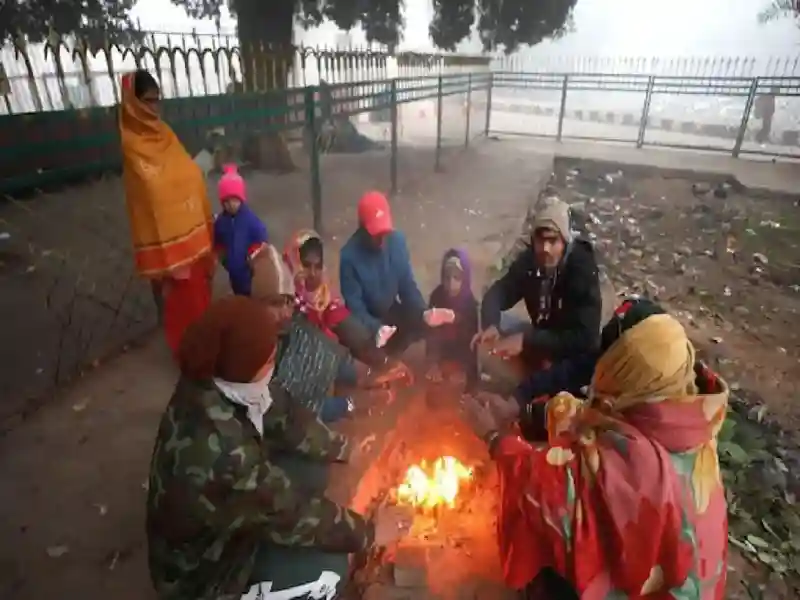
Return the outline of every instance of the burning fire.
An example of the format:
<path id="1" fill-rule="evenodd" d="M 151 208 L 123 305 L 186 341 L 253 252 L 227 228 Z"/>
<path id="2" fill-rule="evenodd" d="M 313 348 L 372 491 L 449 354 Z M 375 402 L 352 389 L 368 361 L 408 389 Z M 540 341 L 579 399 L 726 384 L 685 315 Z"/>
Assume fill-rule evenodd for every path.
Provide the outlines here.
<path id="1" fill-rule="evenodd" d="M 472 476 L 472 470 L 452 456 L 442 456 L 435 460 L 431 470 L 425 460 L 417 465 L 413 465 L 408 469 L 404 480 L 397 489 L 397 501 L 424 509 L 432 509 L 440 506 L 453 507 L 462 482 L 470 480 Z"/>

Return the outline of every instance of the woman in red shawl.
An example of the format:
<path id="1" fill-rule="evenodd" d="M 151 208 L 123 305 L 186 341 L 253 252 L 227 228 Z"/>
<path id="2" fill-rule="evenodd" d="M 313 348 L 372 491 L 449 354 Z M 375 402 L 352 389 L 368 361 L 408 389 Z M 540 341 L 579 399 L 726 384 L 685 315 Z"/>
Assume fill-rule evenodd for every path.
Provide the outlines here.
<path id="1" fill-rule="evenodd" d="M 475 432 L 486 440 L 501 477 L 501 496 L 498 532 L 506 582 L 515 589 L 524 590 L 527 598 L 601 600 L 616 599 L 723 600 L 726 576 L 727 534 L 726 502 L 718 463 L 716 437 L 726 415 L 728 386 L 695 359 L 695 352 L 679 322 L 648 301 L 624 304 L 604 330 L 604 340 L 614 339 L 599 358 L 592 381 L 590 399 L 586 404 L 563 392 L 547 403 L 548 444 L 533 445 L 504 430 L 503 422 L 516 408 L 496 395 L 465 399 L 465 413 Z"/>

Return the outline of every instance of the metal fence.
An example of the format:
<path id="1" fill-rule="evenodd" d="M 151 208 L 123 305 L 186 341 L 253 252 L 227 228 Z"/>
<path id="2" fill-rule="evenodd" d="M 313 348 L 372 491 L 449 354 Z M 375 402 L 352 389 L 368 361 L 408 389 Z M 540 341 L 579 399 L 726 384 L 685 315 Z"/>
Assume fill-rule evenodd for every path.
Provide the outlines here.
<path id="1" fill-rule="evenodd" d="M 236 36 L 226 34 L 144 32 L 142 42 L 132 48 L 109 44 L 102 47 L 90 47 L 82 38 L 54 36 L 44 44 L 28 44 L 21 38 L 5 45 L 0 52 L 0 62 L 5 73 L 5 95 L 0 84 L 0 114 L 16 114 L 115 105 L 119 98 L 118 79 L 121 74 L 145 67 L 158 78 L 165 98 L 193 97 L 226 93 L 235 90 L 253 91 L 257 89 L 303 87 L 324 81 L 332 84 L 483 70 L 488 72 L 490 58 L 442 53 L 389 52 L 379 46 L 338 48 L 305 46 L 240 48 Z M 246 80 L 243 75 L 243 65 L 255 76 Z"/>
<path id="2" fill-rule="evenodd" d="M 578 74 L 627 74 L 663 76 L 718 78 L 766 76 L 773 77 L 785 77 L 800 75 L 800 55 L 759 57 L 751 56 L 679 56 L 675 57 L 663 56 L 581 56 L 549 55 L 539 56 L 521 53 L 515 55 L 495 58 L 492 62 L 492 70 L 502 72 L 512 72 Z"/>
<path id="3" fill-rule="evenodd" d="M 744 153 L 797 158 L 800 141 L 800 127 L 797 122 L 800 92 L 800 76 L 704 77 L 601 73 L 547 73 L 498 71 L 492 74 L 491 117 L 490 133 L 550 137 L 557 139 L 576 139 L 630 142 L 638 146 L 651 145 L 730 152 L 735 158 Z M 683 99 L 689 99 L 684 120 L 659 115 L 662 111 L 654 109 L 658 99 L 670 98 L 673 105 L 680 105 Z M 770 129 L 780 116 L 784 125 L 778 136 Z M 714 106 L 702 115 L 697 99 Z M 768 126 L 764 114 L 771 111 Z"/>

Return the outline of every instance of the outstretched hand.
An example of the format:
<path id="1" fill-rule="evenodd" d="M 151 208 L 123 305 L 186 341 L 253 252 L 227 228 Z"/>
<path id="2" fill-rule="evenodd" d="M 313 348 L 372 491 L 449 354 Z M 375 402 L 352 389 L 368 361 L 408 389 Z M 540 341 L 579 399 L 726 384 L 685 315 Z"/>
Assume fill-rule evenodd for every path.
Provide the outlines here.
<path id="1" fill-rule="evenodd" d="M 475 396 L 465 394 L 462 398 L 462 414 L 466 423 L 479 438 L 484 439 L 492 432 L 499 430 L 499 425 L 497 420 L 491 409 L 483 402 Z"/>
<path id="2" fill-rule="evenodd" d="M 413 385 L 414 379 L 412 372 L 406 364 L 401 361 L 391 361 L 386 368 L 371 378 L 370 387 L 385 387 L 395 383 L 401 382 L 407 385 Z"/>
<path id="3" fill-rule="evenodd" d="M 491 326 L 475 334 L 470 343 L 470 348 L 474 349 L 480 346 L 492 347 L 500 340 L 500 333 L 497 327 Z"/>
<path id="4" fill-rule="evenodd" d="M 498 340 L 491 346 L 490 353 L 498 356 L 502 358 L 508 358 L 517 356 L 521 354 L 523 350 L 524 337 L 524 333 L 518 333 Z"/>
<path id="5" fill-rule="evenodd" d="M 398 327 L 392 326 L 384 325 L 379 328 L 375 338 L 375 343 L 377 348 L 383 348 L 389 340 L 395 333 Z"/>
<path id="6" fill-rule="evenodd" d="M 520 417 L 520 404 L 513 398 L 506 398 L 499 395 L 486 392 L 480 392 L 476 395 L 482 403 L 484 403 L 491 412 L 500 428 L 505 428 L 510 426 Z"/>
<path id="7" fill-rule="evenodd" d="M 438 327 L 442 325 L 454 323 L 455 319 L 455 314 L 453 310 L 444 308 L 430 308 L 423 313 L 423 321 L 430 327 Z"/>

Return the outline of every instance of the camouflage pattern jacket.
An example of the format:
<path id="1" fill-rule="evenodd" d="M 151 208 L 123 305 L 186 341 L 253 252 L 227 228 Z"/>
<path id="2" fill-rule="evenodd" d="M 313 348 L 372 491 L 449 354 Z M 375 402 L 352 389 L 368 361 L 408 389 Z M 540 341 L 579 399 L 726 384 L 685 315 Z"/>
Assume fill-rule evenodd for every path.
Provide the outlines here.
<path id="1" fill-rule="evenodd" d="M 246 590 L 260 542 L 313 547 L 338 552 L 357 552 L 373 544 L 374 527 L 361 516 L 323 497 L 316 497 L 294 488 L 284 472 L 270 463 L 270 449 L 288 450 L 329 462 L 346 460 L 349 450 L 347 439 L 333 432 L 276 386 L 270 386 L 273 403 L 264 418 L 264 434 L 261 438 L 241 407 L 230 402 L 212 383 L 193 382 L 183 378 L 178 384 L 160 423 L 150 468 L 147 525 L 150 576 L 160 600 L 238 600 Z"/>

